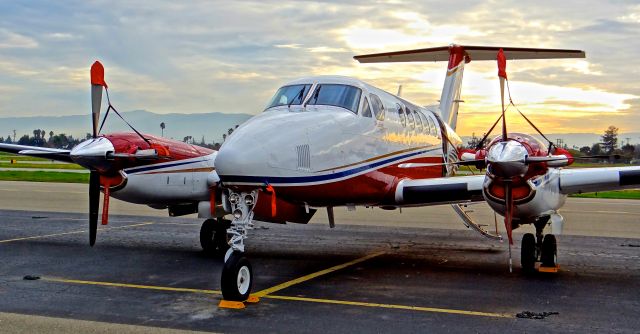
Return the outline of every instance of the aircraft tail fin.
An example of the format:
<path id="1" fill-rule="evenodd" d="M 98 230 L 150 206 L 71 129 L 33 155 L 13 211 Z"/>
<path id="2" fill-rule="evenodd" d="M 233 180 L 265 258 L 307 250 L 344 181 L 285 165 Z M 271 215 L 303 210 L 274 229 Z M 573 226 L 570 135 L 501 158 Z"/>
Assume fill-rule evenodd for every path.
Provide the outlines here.
<path id="1" fill-rule="evenodd" d="M 452 129 L 456 128 L 459 103 L 461 102 L 460 97 L 464 65 L 472 60 L 496 60 L 497 54 L 501 47 L 458 45 L 453 44 L 449 46 L 392 52 L 354 56 L 354 58 L 361 63 L 408 62 L 448 61 L 448 67 L 440 102 L 440 110 L 442 118 Z M 502 47 L 507 60 L 528 59 L 585 58 L 585 52 L 580 50 L 554 49 L 524 48 Z"/>

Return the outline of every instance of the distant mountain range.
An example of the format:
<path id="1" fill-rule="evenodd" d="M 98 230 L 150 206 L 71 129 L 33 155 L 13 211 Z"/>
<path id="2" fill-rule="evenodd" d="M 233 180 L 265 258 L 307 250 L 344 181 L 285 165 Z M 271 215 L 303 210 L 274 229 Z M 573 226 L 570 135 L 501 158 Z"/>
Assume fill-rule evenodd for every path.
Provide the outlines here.
<path id="1" fill-rule="evenodd" d="M 222 135 L 232 128 L 248 120 L 253 115 L 245 114 L 208 113 L 186 114 L 171 113 L 167 114 L 159 114 L 142 110 L 136 110 L 122 113 L 126 120 L 141 132 L 157 135 L 161 134 L 160 123 L 164 122 L 166 126 L 164 133 L 165 137 L 181 140 L 187 136 L 192 136 L 196 142 L 200 142 L 204 135 L 205 143 L 222 142 Z M 53 131 L 57 134 L 62 133 L 76 137 L 83 137 L 92 130 L 90 116 L 86 115 L 54 116 L 13 117 L 0 118 L 0 136 L 4 138 L 8 135 L 12 135 L 15 128 L 17 139 L 26 133 L 32 136 L 34 129 L 41 129 L 46 131 L 48 137 L 49 131 Z M 594 143 L 601 141 L 601 134 L 587 133 L 551 133 L 546 136 L 555 143 L 558 138 L 562 139 L 567 146 L 572 147 L 590 146 Z M 113 113 L 111 113 L 102 132 L 130 131 L 128 126 Z M 640 144 L 640 133 L 624 133 L 619 135 L 619 145 L 628 138 L 632 144 Z M 461 136 L 465 143 L 470 140 L 471 136 Z"/>
<path id="2" fill-rule="evenodd" d="M 602 134 L 588 133 L 552 133 L 546 134 L 544 135 L 556 145 L 559 138 L 561 141 L 570 148 L 579 148 L 585 146 L 591 147 L 595 143 L 602 142 L 601 138 Z M 640 133 L 620 133 L 618 136 L 618 146 L 626 145 L 628 139 L 632 145 L 640 144 Z M 472 136 L 461 136 L 461 138 L 465 144 L 471 140 Z M 495 132 L 490 138 L 496 137 L 499 133 Z M 545 142 L 539 135 L 535 135 L 544 142 Z"/>
<path id="3" fill-rule="evenodd" d="M 193 136 L 194 140 L 199 143 L 204 135 L 205 143 L 222 142 L 222 135 L 232 128 L 248 120 L 253 115 L 245 114 L 208 113 L 186 114 L 171 113 L 167 114 L 158 114 L 142 110 L 122 112 L 123 117 L 140 132 L 161 136 L 160 123 L 165 122 L 164 137 L 181 140 L 187 136 Z M 89 114 L 85 115 L 16 117 L 0 118 L 0 136 L 5 138 L 9 135 L 13 136 L 13 130 L 16 129 L 16 139 L 25 134 L 33 136 L 33 129 L 41 129 L 46 131 L 46 137 L 52 131 L 57 134 L 62 133 L 84 138 L 85 134 L 91 132 L 91 119 Z M 120 131 L 130 131 L 129 127 L 111 111 L 102 132 L 106 133 Z"/>

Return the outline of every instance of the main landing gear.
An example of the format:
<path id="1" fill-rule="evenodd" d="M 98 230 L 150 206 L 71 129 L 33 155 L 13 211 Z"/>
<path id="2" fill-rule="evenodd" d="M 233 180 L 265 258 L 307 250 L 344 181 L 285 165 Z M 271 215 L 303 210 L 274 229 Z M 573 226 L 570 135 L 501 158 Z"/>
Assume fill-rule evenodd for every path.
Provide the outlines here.
<path id="1" fill-rule="evenodd" d="M 200 243 L 205 255 L 215 257 L 222 257 L 229 248 L 227 233 L 227 229 L 231 226 L 231 221 L 221 218 L 215 219 L 207 219 L 202 225 L 200 231 Z"/>
<path id="2" fill-rule="evenodd" d="M 521 260 L 522 270 L 526 273 L 531 273 L 536 271 L 536 262 L 541 262 L 538 271 L 551 272 L 557 271 L 557 242 L 554 234 L 549 234 L 543 235 L 543 231 L 549 219 L 548 217 L 545 219 L 539 219 L 534 224 L 536 228 L 536 234 L 535 236 L 531 233 L 524 234 L 521 245 Z"/>
<path id="3" fill-rule="evenodd" d="M 243 192 L 239 194 L 234 192 L 230 192 L 229 197 L 233 219 L 227 232 L 230 238 L 229 243 L 230 248 L 226 251 L 225 258 L 225 262 L 222 273 L 221 284 L 221 289 L 224 300 L 244 302 L 249 298 L 253 283 L 252 266 L 244 255 L 244 241 L 247 237 L 247 231 L 253 228 L 252 218 L 254 214 L 253 210 L 257 201 L 258 191 L 256 190 L 251 192 Z"/>

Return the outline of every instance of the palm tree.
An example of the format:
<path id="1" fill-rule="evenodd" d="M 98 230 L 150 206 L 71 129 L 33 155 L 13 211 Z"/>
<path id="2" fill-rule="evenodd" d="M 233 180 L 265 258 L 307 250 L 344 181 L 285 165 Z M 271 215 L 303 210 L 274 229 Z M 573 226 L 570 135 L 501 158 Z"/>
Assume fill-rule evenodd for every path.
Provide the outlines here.
<path id="1" fill-rule="evenodd" d="M 165 123 L 163 122 L 161 122 L 160 125 L 160 127 L 162 131 L 162 138 L 164 135 Z"/>

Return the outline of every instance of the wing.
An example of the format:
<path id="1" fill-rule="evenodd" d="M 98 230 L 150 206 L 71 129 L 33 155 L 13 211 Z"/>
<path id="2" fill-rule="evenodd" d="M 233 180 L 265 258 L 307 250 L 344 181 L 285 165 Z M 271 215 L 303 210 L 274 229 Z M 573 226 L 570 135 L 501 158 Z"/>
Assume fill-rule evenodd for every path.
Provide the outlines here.
<path id="1" fill-rule="evenodd" d="M 401 180 L 396 189 L 395 197 L 396 203 L 407 205 L 435 205 L 467 202 L 484 201 L 482 190 L 485 175 L 473 175 L 475 176 L 452 177 L 432 178 L 428 179 L 408 180 Z"/>
<path id="2" fill-rule="evenodd" d="M 627 189 L 634 188 L 640 188 L 640 166 L 632 166 L 630 167 L 585 168 L 577 169 L 564 169 L 560 171 L 560 191 L 564 194 L 569 194 L 590 192 Z"/>
<path id="3" fill-rule="evenodd" d="M 70 156 L 70 150 L 48 148 L 32 146 L 9 144 L 0 143 L 0 151 L 22 155 L 42 158 L 55 160 L 65 162 L 73 162 Z"/>

